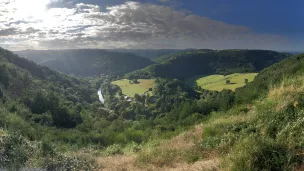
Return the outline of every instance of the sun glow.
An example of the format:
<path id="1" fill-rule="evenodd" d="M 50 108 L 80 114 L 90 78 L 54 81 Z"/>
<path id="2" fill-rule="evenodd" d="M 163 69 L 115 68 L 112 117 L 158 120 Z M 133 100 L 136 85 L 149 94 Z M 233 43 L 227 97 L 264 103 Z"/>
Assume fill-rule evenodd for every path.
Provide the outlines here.
<path id="1" fill-rule="evenodd" d="M 15 17 L 21 18 L 35 18 L 33 19 L 43 18 L 44 15 L 47 8 L 47 4 L 49 3 L 49 0 L 15 0 L 14 3 L 12 3 L 10 4 L 12 9 L 13 9 Z"/>

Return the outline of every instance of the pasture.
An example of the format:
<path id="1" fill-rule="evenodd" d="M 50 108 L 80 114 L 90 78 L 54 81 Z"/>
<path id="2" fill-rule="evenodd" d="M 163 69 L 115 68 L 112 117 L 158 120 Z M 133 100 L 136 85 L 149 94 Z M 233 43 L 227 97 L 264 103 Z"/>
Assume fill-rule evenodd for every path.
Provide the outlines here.
<path id="1" fill-rule="evenodd" d="M 235 91 L 236 88 L 243 87 L 245 84 L 246 86 L 245 79 L 248 79 L 248 82 L 252 82 L 258 73 L 235 73 L 226 76 L 222 75 L 212 75 L 204 77 L 199 78 L 195 81 L 197 85 L 204 89 L 210 90 L 221 91 L 224 89 L 229 89 Z M 225 82 L 230 79 L 230 83 Z"/>
<path id="2" fill-rule="evenodd" d="M 134 83 L 131 81 L 127 79 L 121 79 L 123 80 L 118 80 L 111 83 L 114 84 L 120 87 L 122 91 L 123 94 L 128 95 L 126 96 L 134 97 L 135 94 L 143 94 L 148 91 L 149 94 L 152 95 L 152 92 L 148 90 L 151 88 L 153 88 L 153 85 L 155 80 L 153 79 L 137 79 L 138 83 Z"/>

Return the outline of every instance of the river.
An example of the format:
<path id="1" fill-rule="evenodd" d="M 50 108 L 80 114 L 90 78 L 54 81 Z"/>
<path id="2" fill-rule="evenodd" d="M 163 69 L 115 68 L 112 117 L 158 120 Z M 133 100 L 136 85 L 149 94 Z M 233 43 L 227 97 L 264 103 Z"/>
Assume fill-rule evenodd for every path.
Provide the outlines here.
<path id="1" fill-rule="evenodd" d="M 105 100 L 102 94 L 101 89 L 98 90 L 99 101 L 104 104 Z"/>

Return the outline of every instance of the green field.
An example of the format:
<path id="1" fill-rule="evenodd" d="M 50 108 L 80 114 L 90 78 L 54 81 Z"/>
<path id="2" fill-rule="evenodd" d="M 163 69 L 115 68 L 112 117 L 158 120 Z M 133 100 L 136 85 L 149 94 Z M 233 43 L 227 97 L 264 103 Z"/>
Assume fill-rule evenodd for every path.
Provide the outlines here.
<path id="1" fill-rule="evenodd" d="M 153 79 L 138 79 L 139 84 L 130 83 L 130 80 L 126 79 L 121 79 L 123 80 L 118 80 L 111 83 L 114 84 L 120 87 L 122 91 L 122 93 L 128 96 L 133 97 L 134 97 L 135 94 L 143 94 L 149 90 L 149 88 L 153 88 L 153 85 L 155 80 Z M 150 90 L 149 94 L 152 95 L 152 93 Z"/>
<path id="2" fill-rule="evenodd" d="M 245 79 L 248 79 L 249 82 L 253 81 L 255 77 L 258 73 L 248 73 L 244 74 L 236 73 L 235 74 L 227 75 L 228 76 L 220 75 L 212 75 L 200 78 L 195 81 L 197 84 L 199 86 L 204 89 L 211 90 L 221 91 L 224 89 L 229 89 L 234 91 L 236 88 L 243 87 L 245 84 Z M 226 80 L 230 80 L 230 84 L 226 84 Z"/>

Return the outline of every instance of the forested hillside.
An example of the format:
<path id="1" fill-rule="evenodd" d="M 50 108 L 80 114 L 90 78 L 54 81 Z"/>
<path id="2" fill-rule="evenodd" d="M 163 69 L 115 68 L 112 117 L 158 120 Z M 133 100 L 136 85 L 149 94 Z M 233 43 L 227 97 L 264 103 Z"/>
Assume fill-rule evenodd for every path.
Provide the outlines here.
<path id="1" fill-rule="evenodd" d="M 109 51 L 117 52 L 132 53 L 139 56 L 147 58 L 153 61 L 161 61 L 162 58 L 167 58 L 165 57 L 170 56 L 177 53 L 187 52 L 194 51 L 196 51 L 193 49 L 114 49 Z"/>
<path id="2" fill-rule="evenodd" d="M 171 78 L 186 79 L 194 76 L 201 75 L 205 75 L 218 74 L 225 75 L 235 73 L 258 72 L 266 67 L 271 65 L 284 59 L 290 55 L 290 54 L 264 50 L 222 50 L 218 51 L 212 50 L 198 50 L 198 51 L 182 53 L 178 55 L 174 55 L 160 64 L 156 64 L 152 65 L 140 70 L 132 72 L 126 75 L 126 77 L 131 79 L 136 78 L 149 78 L 158 77 Z"/>
<path id="3" fill-rule="evenodd" d="M 99 76 L 100 74 L 113 75 L 123 75 L 129 72 L 143 68 L 154 63 L 149 60 L 149 59 L 134 55 L 132 53 L 112 52 L 107 50 L 91 49 L 79 49 L 77 50 L 55 50 L 37 51 L 33 51 L 32 50 L 15 52 L 19 55 L 35 62 L 41 65 L 46 66 L 54 70 L 62 72 L 68 74 L 72 74 L 78 76 Z"/>
<path id="4" fill-rule="evenodd" d="M 65 143 L 70 141 L 66 134 L 73 134 L 76 127 L 85 121 L 85 117 L 82 113 L 85 109 L 89 109 L 91 105 L 98 101 L 96 90 L 99 87 L 85 79 L 81 79 L 67 76 L 63 74 L 53 71 L 46 67 L 42 67 L 32 62 L 18 56 L 4 49 L 0 49 L 0 140 L 0 168 L 10 168 L 15 171 L 24 166 L 33 167 L 38 164 L 36 167 L 46 168 L 50 169 L 55 168 L 59 169 L 65 165 L 74 165 L 76 168 L 83 164 L 91 168 L 91 164 L 77 157 L 67 156 L 62 153 L 55 144 L 60 142 Z M 57 160 L 51 160 L 55 157 Z"/>
<path id="5" fill-rule="evenodd" d="M 239 166 L 248 170 L 290 170 L 303 167 L 303 136 L 302 132 L 303 118 L 303 89 L 304 55 L 294 56 L 261 71 L 254 81 L 235 91 L 225 90 L 220 92 L 201 89 L 195 90 L 181 80 L 168 78 L 156 78 L 152 90 L 152 97 L 149 93 L 140 95 L 136 94 L 133 99 L 129 100 L 124 97 L 120 88 L 111 83 L 116 77 L 104 75 L 95 79 L 87 79 L 68 76 L 38 65 L 24 58 L 20 58 L 7 50 L 0 49 L 0 95 L 2 99 L 0 103 L 0 168 L 10 168 L 17 170 L 21 168 L 44 168 L 50 170 L 144 170 L 148 168 L 152 170 L 164 170 L 184 164 L 188 167 L 193 167 L 201 162 L 212 161 L 215 169 L 227 168 L 238 170 Z M 97 91 L 100 87 L 105 98 L 105 105 L 98 102 Z M 195 131 L 187 131 L 196 125 Z M 122 159 L 124 164 L 119 164 Z"/>
<path id="6" fill-rule="evenodd" d="M 0 104 L 0 135 L 2 140 L 0 148 L 1 158 L 0 167 L 24 167 L 57 168 L 54 170 L 65 170 L 72 166 L 76 170 L 89 170 L 97 164 L 91 160 L 96 151 L 102 151 L 102 155 L 109 155 L 121 153 L 119 147 L 125 147 L 131 145 L 134 150 L 141 144 L 158 135 L 169 136 L 180 130 L 199 122 L 204 116 L 214 110 L 227 109 L 231 104 L 232 91 L 211 94 L 207 100 L 198 101 L 199 95 L 183 82 L 175 79 L 157 79 L 153 88 L 153 98 L 148 95 L 136 95 L 134 100 L 128 101 L 124 99 L 120 89 L 111 83 L 115 77 L 104 76 L 95 80 L 82 79 L 69 76 L 51 70 L 46 67 L 42 67 L 24 58 L 20 58 L 7 50 L 1 49 L 0 54 L 1 64 L 0 81 L 2 102 Z M 100 84 L 106 100 L 105 106 L 98 101 L 97 94 Z M 72 153 L 72 151 L 78 152 L 82 148 L 94 150 L 90 154 Z M 12 151 L 10 147 L 14 147 Z"/>

